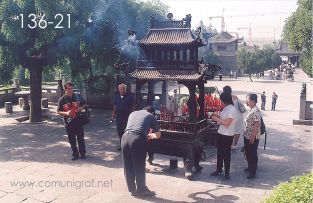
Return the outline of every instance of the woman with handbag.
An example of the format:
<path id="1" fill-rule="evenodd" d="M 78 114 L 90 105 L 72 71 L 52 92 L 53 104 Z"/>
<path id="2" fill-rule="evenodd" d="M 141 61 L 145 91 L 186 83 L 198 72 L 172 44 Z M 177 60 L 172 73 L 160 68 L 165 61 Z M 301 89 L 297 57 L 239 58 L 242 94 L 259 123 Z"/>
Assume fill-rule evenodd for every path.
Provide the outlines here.
<path id="1" fill-rule="evenodd" d="M 219 124 L 220 124 L 218 131 L 217 140 L 217 166 L 216 171 L 211 174 L 212 176 L 216 176 L 221 173 L 222 173 L 223 164 L 224 164 L 225 172 L 225 179 L 229 179 L 230 178 L 229 174 L 230 170 L 231 152 L 231 145 L 233 141 L 233 138 L 235 126 L 235 113 L 236 109 L 234 108 L 232 100 L 231 95 L 227 94 L 223 92 L 220 96 L 220 98 L 225 107 L 224 108 L 220 113 L 220 116 L 215 113 L 213 113 L 211 117 L 213 121 L 215 121 Z"/>
<path id="2" fill-rule="evenodd" d="M 248 94 L 246 100 L 247 104 L 250 108 L 250 109 L 247 116 L 246 115 L 244 134 L 243 133 L 244 139 L 244 144 L 246 159 L 248 164 L 248 168 L 245 169 L 245 171 L 250 172 L 246 179 L 251 179 L 255 178 L 257 168 L 258 158 L 257 151 L 260 137 L 261 133 L 261 127 L 260 129 L 262 116 L 260 109 L 256 106 L 257 100 L 257 95 L 255 94 Z"/>
<path id="3" fill-rule="evenodd" d="M 243 115 L 246 111 L 246 109 L 239 99 L 236 95 L 232 94 L 232 90 L 230 86 L 226 86 L 223 88 L 223 92 L 224 92 L 227 94 L 231 95 L 234 106 L 236 108 L 235 121 L 235 128 L 234 137 L 232 145 L 232 149 L 238 149 L 238 146 L 237 146 L 240 135 L 241 134 L 243 133 L 244 124 Z"/>

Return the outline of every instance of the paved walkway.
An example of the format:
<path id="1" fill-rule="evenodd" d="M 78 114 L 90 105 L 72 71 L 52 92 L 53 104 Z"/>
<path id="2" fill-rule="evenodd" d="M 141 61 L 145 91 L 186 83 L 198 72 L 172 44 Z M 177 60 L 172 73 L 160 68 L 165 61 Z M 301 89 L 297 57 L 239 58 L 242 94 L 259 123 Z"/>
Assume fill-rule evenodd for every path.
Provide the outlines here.
<path id="1" fill-rule="evenodd" d="M 257 179 L 247 181 L 245 171 L 246 164 L 241 151 L 232 151 L 231 180 L 224 180 L 223 176 L 217 177 L 209 176 L 210 172 L 214 171 L 216 162 L 215 148 L 211 146 L 206 148 L 207 160 L 202 163 L 204 170 L 195 176 L 195 181 L 189 181 L 184 178 L 184 172 L 181 160 L 177 170 L 168 170 L 168 157 L 156 155 L 155 166 L 147 165 L 147 185 L 158 194 L 155 198 L 147 199 L 137 199 L 130 196 L 127 190 L 123 174 L 121 155 L 115 150 L 118 142 L 115 126 L 109 123 L 110 111 L 92 110 L 92 122 L 85 128 L 87 150 L 88 156 L 86 160 L 71 161 L 71 152 L 61 119 L 53 114 L 51 119 L 42 124 L 17 123 L 14 118 L 24 114 L 18 107 L 14 106 L 15 113 L 7 115 L 1 107 L 0 112 L 0 202 L 23 202 L 27 203 L 48 202 L 82 202 L 86 203 L 97 202 L 212 202 L 223 202 L 227 203 L 238 202 L 261 202 L 265 195 L 269 193 L 272 188 L 280 182 L 289 180 L 293 176 L 312 171 L 312 128 L 307 126 L 292 126 L 292 120 L 298 118 L 299 98 L 302 81 L 306 76 L 298 69 L 295 76 L 295 82 L 260 80 L 255 80 L 252 84 L 246 77 L 235 80 L 212 81 L 208 82 L 208 86 L 217 86 L 220 90 L 225 85 L 230 85 L 238 96 L 243 100 L 246 94 L 252 92 L 261 93 L 264 89 L 269 97 L 265 108 L 270 109 L 270 95 L 274 91 L 278 94 L 277 111 L 264 111 L 264 118 L 269 131 L 267 149 L 263 150 L 263 139 L 260 143 L 259 150 L 259 163 Z M 55 107 L 50 107 L 51 112 L 55 111 Z"/>

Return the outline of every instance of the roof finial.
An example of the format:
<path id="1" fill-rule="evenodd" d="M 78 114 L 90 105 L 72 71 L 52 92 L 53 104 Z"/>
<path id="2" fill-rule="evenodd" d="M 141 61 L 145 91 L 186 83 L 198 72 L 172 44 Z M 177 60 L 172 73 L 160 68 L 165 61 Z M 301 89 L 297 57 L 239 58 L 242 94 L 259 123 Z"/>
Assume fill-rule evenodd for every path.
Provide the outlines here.
<path id="1" fill-rule="evenodd" d="M 167 16 L 168 20 L 171 21 L 173 20 L 173 13 L 168 13 Z"/>

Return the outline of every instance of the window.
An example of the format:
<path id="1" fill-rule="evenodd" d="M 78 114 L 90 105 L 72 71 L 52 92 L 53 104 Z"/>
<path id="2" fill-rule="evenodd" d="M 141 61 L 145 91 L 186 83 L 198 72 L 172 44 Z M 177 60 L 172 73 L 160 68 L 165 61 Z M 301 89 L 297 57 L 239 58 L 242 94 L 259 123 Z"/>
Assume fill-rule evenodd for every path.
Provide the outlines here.
<path id="1" fill-rule="evenodd" d="M 187 49 L 187 61 L 190 61 L 190 49 Z"/>
<path id="2" fill-rule="evenodd" d="M 183 61 L 183 50 L 180 50 L 180 61 Z"/>
<path id="3" fill-rule="evenodd" d="M 217 45 L 217 50 L 220 51 L 226 51 L 226 45 Z"/>
<path id="4" fill-rule="evenodd" d="M 161 51 L 161 60 L 164 61 L 165 60 L 165 56 L 164 51 Z"/>

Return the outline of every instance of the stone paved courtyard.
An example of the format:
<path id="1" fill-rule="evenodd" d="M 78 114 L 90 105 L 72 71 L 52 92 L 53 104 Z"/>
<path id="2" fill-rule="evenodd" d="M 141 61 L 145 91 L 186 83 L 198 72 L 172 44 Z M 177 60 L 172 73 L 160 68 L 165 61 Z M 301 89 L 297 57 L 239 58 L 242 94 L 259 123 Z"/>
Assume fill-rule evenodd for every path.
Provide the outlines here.
<path id="1" fill-rule="evenodd" d="M 116 129 L 109 121 L 111 112 L 102 110 L 92 110 L 92 121 L 85 129 L 87 156 L 86 160 L 71 161 L 71 152 L 61 118 L 54 114 L 56 107 L 50 105 L 51 119 L 40 124 L 19 123 L 13 119 L 24 114 L 18 106 L 14 106 L 14 114 L 6 114 L 3 108 L 0 109 L 0 202 L 23 202 L 27 203 L 52 202 L 81 202 L 85 203 L 98 202 L 221 202 L 225 203 L 240 202 L 250 203 L 255 202 L 261 202 L 274 186 L 283 181 L 288 181 L 290 177 L 312 171 L 312 127 L 292 125 L 292 120 L 298 118 L 299 110 L 299 96 L 303 80 L 309 80 L 302 71 L 297 69 L 294 82 L 261 79 L 250 82 L 248 78 L 241 78 L 237 80 L 226 78 L 222 81 L 209 81 L 206 86 L 216 86 L 220 89 L 226 85 L 230 85 L 242 101 L 246 94 L 253 92 L 260 94 L 262 91 L 266 91 L 268 98 L 266 106 L 267 111 L 263 111 L 264 118 L 268 132 L 267 150 L 263 150 L 264 137 L 260 142 L 259 149 L 259 164 L 257 178 L 253 180 L 246 180 L 247 174 L 243 171 L 246 165 L 243 155 L 239 150 L 232 151 L 231 180 L 224 180 L 223 176 L 212 177 L 208 174 L 215 170 L 216 159 L 214 146 L 206 147 L 207 160 L 201 163 L 204 168 L 202 172 L 196 175 L 193 181 L 185 180 L 182 159 L 177 170 L 168 170 L 169 161 L 167 156 L 156 155 L 155 166 L 147 165 L 147 184 L 150 189 L 156 191 L 157 196 L 153 198 L 139 199 L 131 197 L 127 191 L 125 180 L 123 174 L 121 154 L 116 151 L 118 139 L 115 133 Z M 278 93 L 277 112 L 269 111 L 272 91 Z M 94 182 L 97 187 L 90 187 L 92 181 Z M 34 185 L 23 185 L 22 183 L 34 183 Z M 54 187 L 53 182 L 60 184 Z M 239 145 L 243 145 L 242 140 Z"/>

